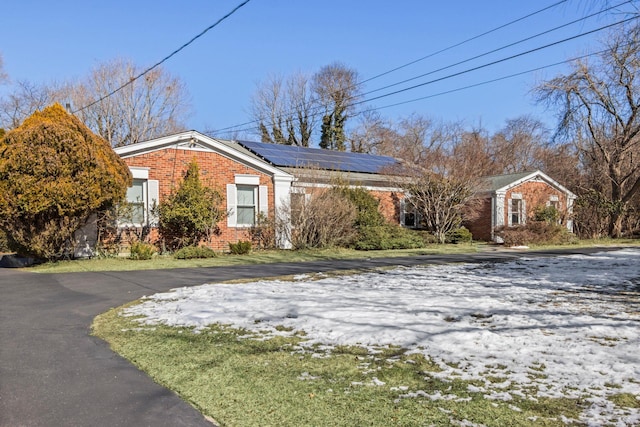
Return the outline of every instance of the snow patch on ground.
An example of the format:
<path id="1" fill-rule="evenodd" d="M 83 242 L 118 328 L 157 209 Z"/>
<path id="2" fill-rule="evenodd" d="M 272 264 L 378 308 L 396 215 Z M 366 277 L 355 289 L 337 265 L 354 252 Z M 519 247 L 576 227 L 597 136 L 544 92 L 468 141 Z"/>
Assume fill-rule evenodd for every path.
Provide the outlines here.
<path id="1" fill-rule="evenodd" d="M 484 379 L 486 375 L 504 377 L 505 382 L 496 384 L 486 380 L 482 391 L 488 398 L 509 401 L 512 395 L 530 395 L 518 388 L 536 386 L 538 396 L 585 398 L 592 404 L 581 418 L 595 426 L 616 419 L 623 425 L 640 424 L 640 410 L 616 408 L 606 397 L 619 393 L 640 394 L 640 250 L 628 249 L 597 254 L 524 259 L 503 263 L 463 264 L 407 268 L 314 280 L 302 275 L 293 281 L 261 281 L 245 284 L 214 284 L 178 289 L 149 297 L 142 304 L 126 309 L 127 315 L 144 315 L 143 323 L 194 327 L 197 331 L 216 323 L 281 335 L 304 331 L 307 344 L 376 346 L 397 345 L 432 358 L 442 368 L 442 372 L 431 374 L 441 378 Z M 445 396 L 428 396 L 437 399 Z"/>

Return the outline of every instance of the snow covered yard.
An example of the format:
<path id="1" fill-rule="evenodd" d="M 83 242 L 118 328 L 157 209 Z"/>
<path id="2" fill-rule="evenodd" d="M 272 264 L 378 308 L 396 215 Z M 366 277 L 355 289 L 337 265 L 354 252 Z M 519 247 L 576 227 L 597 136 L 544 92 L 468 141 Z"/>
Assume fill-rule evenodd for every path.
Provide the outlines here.
<path id="1" fill-rule="evenodd" d="M 586 256 L 568 256 L 549 258 L 533 258 L 497 264 L 465 264 L 396 269 L 349 276 L 314 278 L 300 276 L 291 281 L 262 281 L 245 284 L 214 284 L 179 289 L 149 297 L 142 303 L 126 309 L 128 315 L 142 315 L 144 323 L 194 327 L 196 332 L 216 323 L 253 331 L 256 336 L 292 334 L 304 330 L 306 342 L 296 351 L 314 351 L 314 344 L 325 346 L 365 346 L 373 351 L 387 345 L 400 346 L 411 352 L 424 354 L 440 366 L 441 371 L 427 374 L 447 381 L 455 378 L 475 380 L 468 391 L 481 393 L 488 399 L 510 401 L 516 396 L 534 400 L 544 397 L 569 397 L 588 402 L 579 420 L 591 425 L 640 425 L 640 250 L 629 249 Z M 399 387 L 399 398 L 457 399 L 456 395 Z M 618 396 L 635 398 L 631 405 L 615 405 Z M 383 387 L 384 383 L 373 377 L 372 384 Z"/>

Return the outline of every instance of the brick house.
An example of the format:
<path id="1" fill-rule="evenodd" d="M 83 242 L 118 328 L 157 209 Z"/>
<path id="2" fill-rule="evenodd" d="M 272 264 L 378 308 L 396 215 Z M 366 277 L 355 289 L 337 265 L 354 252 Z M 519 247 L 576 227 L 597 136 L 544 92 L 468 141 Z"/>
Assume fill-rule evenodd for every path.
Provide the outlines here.
<path id="1" fill-rule="evenodd" d="M 472 234 L 475 240 L 491 241 L 496 240 L 495 231 L 498 227 L 521 225 L 532 219 L 536 209 L 540 207 L 551 206 L 557 209 L 560 214 L 560 223 L 566 226 L 569 231 L 573 231 L 572 212 L 576 195 L 541 171 L 535 171 L 512 174 L 484 177 L 478 194 L 479 202 L 479 214 L 476 219 L 465 224 Z"/>
<path id="2" fill-rule="evenodd" d="M 227 219 L 219 223 L 219 232 L 209 245 L 216 250 L 226 250 L 229 242 L 250 239 L 248 231 L 254 225 L 259 212 L 268 215 L 289 204 L 292 198 L 311 193 L 314 188 L 329 186 L 337 180 L 348 185 L 361 186 L 372 192 L 380 201 L 381 212 L 390 220 L 399 223 L 399 202 L 403 192 L 389 184 L 390 180 L 380 172 L 396 161 L 389 157 L 352 153 L 344 153 L 310 148 L 218 139 L 207 136 L 195 131 L 188 131 L 114 149 L 126 163 L 133 174 L 133 184 L 128 191 L 127 198 L 134 208 L 131 226 L 139 227 L 145 225 L 151 226 L 152 230 L 157 223 L 152 207 L 169 194 L 179 185 L 190 162 L 195 159 L 200 169 L 200 177 L 204 184 L 218 189 L 225 199 L 223 203 L 228 213 Z M 289 244 L 280 236 L 275 236 L 279 246 L 286 248 Z"/>

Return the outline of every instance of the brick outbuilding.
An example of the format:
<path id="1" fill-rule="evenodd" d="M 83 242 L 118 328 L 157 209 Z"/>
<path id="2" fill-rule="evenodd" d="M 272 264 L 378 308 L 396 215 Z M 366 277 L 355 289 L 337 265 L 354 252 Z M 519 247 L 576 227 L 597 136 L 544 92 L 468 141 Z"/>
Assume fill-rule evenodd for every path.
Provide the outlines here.
<path id="1" fill-rule="evenodd" d="M 553 206 L 560 215 L 560 223 L 567 227 L 568 231 L 573 231 L 572 212 L 576 195 L 547 175 L 537 169 L 537 171 L 487 177 L 483 178 L 481 187 L 477 195 L 478 201 L 478 214 L 476 219 L 465 224 L 473 235 L 474 239 L 488 241 L 496 240 L 495 231 L 498 227 L 523 225 L 532 219 L 537 208 Z"/>

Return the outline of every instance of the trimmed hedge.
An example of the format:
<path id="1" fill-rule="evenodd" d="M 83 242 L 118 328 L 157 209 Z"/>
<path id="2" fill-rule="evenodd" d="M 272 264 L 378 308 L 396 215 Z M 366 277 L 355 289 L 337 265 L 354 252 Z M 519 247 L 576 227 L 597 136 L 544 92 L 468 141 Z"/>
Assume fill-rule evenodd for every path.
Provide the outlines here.
<path id="1" fill-rule="evenodd" d="M 174 253 L 173 257 L 177 259 L 198 259 L 213 258 L 217 256 L 216 252 L 212 249 L 208 247 L 204 246 L 187 246 L 182 248 Z"/>
<path id="2" fill-rule="evenodd" d="M 526 224 L 514 227 L 502 227 L 496 230 L 496 235 L 501 238 L 506 246 L 519 246 L 549 244 L 569 244 L 576 240 L 576 236 L 569 232 L 564 226 L 556 224 L 551 224 L 545 221 L 532 221 Z"/>
<path id="3" fill-rule="evenodd" d="M 251 251 L 252 247 L 252 242 L 250 241 L 243 241 L 241 240 L 236 243 L 229 243 L 229 248 L 231 253 L 237 255 L 242 255 L 247 254 Z"/>
<path id="4" fill-rule="evenodd" d="M 360 250 L 375 250 L 404 249 L 419 248 L 424 246 L 424 241 L 419 234 L 401 227 L 389 224 L 378 226 L 366 226 L 360 228 L 357 240 L 354 244 L 355 249 Z"/>
<path id="5" fill-rule="evenodd" d="M 141 242 L 136 242 L 131 245 L 130 252 L 130 258 L 136 260 L 147 260 L 151 259 L 156 252 L 156 248 L 153 245 Z"/>

